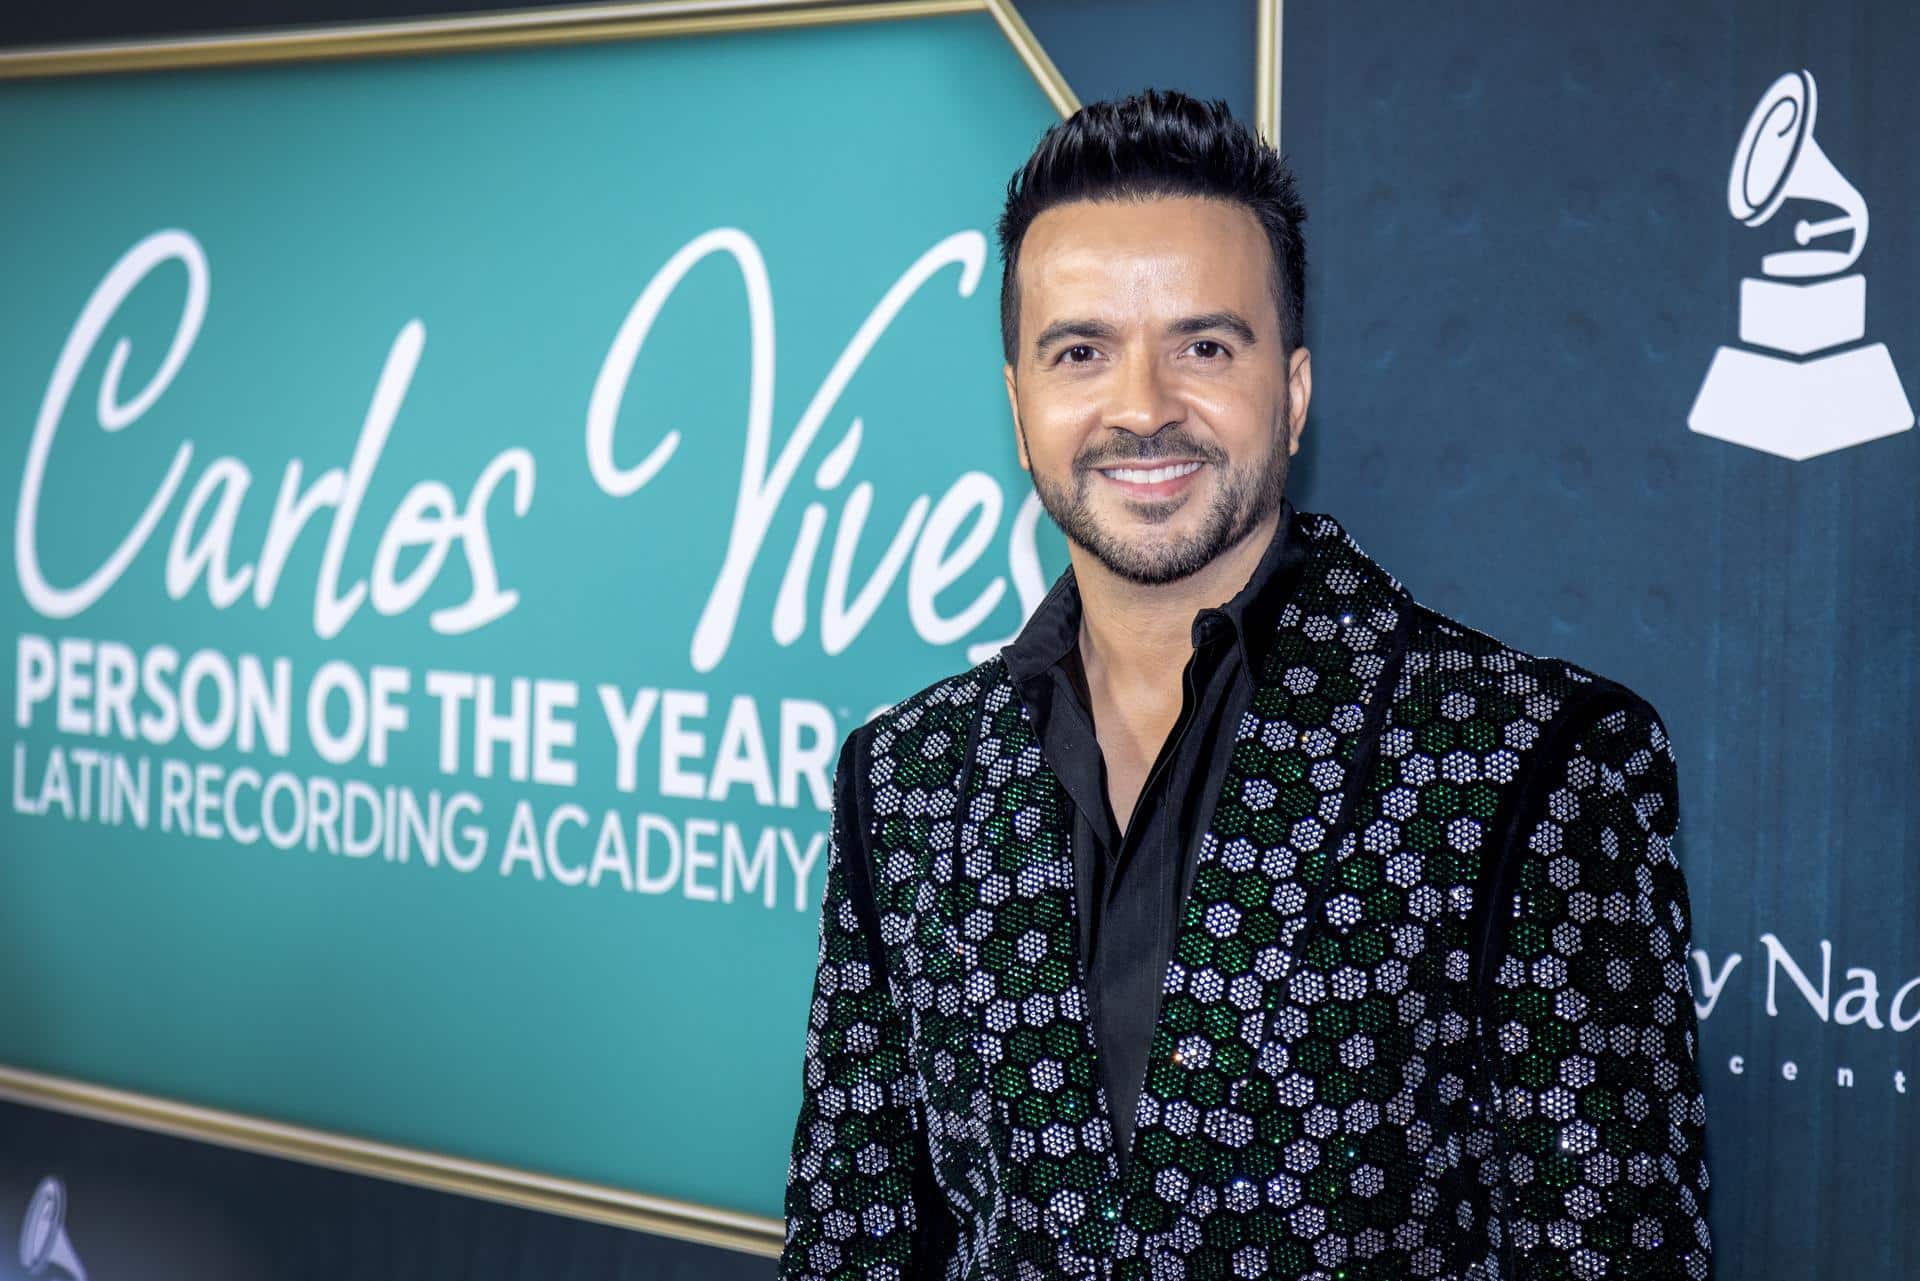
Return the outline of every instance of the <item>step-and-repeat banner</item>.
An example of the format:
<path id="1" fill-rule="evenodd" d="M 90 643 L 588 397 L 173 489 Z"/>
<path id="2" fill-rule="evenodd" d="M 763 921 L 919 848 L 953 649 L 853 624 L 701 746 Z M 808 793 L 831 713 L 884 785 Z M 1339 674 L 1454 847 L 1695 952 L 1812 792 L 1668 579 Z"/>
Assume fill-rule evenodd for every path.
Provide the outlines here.
<path id="1" fill-rule="evenodd" d="M 948 17 L 451 54 L 34 80 L 0 86 L 0 423 L 14 591 L 4 594 L 10 803 L 0 815 L 0 1067 L 585 1183 L 714 1213 L 775 1216 L 795 1109 L 834 747 L 873 708 L 989 652 L 1013 633 L 1063 559 L 1015 464 L 999 376 L 994 220 L 1005 181 L 1058 109 L 990 11 Z M 1920 435 L 1911 428 L 1920 382 L 1920 105 L 1907 90 L 1920 17 L 1894 5 L 1451 7 L 1289 0 L 1278 11 L 1281 136 L 1308 200 L 1315 400 L 1294 499 L 1337 516 L 1421 598 L 1477 627 L 1626 681 L 1661 710 L 1679 754 L 1718 1274 L 1735 1278 L 1920 1276 Z M 29 1253 L 152 1248 L 127 1167 L 236 1186 L 245 1173 L 143 1140 L 109 1188 L 111 1134 L 0 1115 L 25 1144 L 0 1177 Z M 309 1236 L 291 1252 L 334 1276 L 471 1271 L 473 1256 L 418 1247 L 418 1224 L 453 1214 L 366 1179 L 345 1193 L 280 1172 L 251 1179 L 250 1242 L 281 1238 L 275 1196 L 379 1228 L 345 1249 Z M 607 1271 L 614 1249 L 584 1227 L 518 1235 L 518 1277 Z M 1124 32 L 1062 27 L 1068 71 L 1144 65 Z M 1196 6 L 1194 21 L 1254 25 L 1250 6 Z"/>

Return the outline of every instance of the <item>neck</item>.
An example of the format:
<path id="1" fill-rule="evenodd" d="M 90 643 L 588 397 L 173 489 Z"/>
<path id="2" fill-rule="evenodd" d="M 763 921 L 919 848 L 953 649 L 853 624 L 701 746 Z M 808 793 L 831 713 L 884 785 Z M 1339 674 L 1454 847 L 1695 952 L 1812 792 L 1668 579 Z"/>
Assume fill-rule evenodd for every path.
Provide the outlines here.
<path id="1" fill-rule="evenodd" d="M 1177 582 L 1145 586 L 1120 578 L 1077 545 L 1068 546 L 1082 607 L 1079 643 L 1083 662 L 1091 678 L 1096 671 L 1121 687 L 1175 683 L 1192 649 L 1192 624 L 1198 611 L 1226 603 L 1245 586 L 1278 527 L 1278 509 L 1234 545 L 1197 572 Z"/>

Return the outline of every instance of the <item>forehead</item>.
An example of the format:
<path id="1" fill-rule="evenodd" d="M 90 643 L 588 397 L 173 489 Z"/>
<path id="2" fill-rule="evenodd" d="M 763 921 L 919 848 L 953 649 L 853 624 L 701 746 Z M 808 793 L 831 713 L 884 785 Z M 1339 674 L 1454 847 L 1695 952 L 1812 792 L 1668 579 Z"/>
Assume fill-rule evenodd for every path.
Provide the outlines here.
<path id="1" fill-rule="evenodd" d="M 1017 271 L 1023 313 L 1042 326 L 1051 313 L 1099 305 L 1130 311 L 1234 309 L 1258 326 L 1277 322 L 1271 291 L 1271 247 L 1257 217 L 1242 204 L 1182 195 L 1134 200 L 1075 201 L 1052 207 L 1034 219 L 1021 243 Z"/>

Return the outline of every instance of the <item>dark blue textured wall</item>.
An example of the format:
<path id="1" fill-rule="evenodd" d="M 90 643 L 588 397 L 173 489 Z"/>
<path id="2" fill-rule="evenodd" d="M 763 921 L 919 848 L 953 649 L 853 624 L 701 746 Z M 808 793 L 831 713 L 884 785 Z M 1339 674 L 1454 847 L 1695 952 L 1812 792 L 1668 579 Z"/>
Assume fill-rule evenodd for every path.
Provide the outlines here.
<path id="1" fill-rule="evenodd" d="M 1564 656 L 1635 687 L 1661 710 L 1677 747 L 1682 786 L 1680 855 L 1692 889 L 1696 946 L 1725 986 L 1701 1028 L 1721 1277 L 1920 1277 L 1920 1029 L 1894 1031 L 1891 998 L 1920 972 L 1920 695 L 1915 656 L 1920 594 L 1920 432 L 1913 431 L 1796 462 L 1689 432 L 1686 420 L 1716 347 L 1737 340 L 1739 280 L 1790 240 L 1792 222 L 1833 211 L 1795 200 L 1763 228 L 1742 227 L 1727 211 L 1728 168 L 1750 112 L 1776 76 L 1806 67 L 1818 80 L 1817 142 L 1868 202 L 1867 338 L 1887 343 L 1909 398 L 1919 395 L 1920 107 L 1912 91 L 1920 12 L 1908 4 L 1446 5 L 1290 0 L 1285 10 L 1284 137 L 1310 206 L 1310 327 L 1317 384 L 1298 502 L 1333 512 L 1421 598 L 1522 648 Z M 1779 954 L 1822 988 L 1822 940 L 1832 947 L 1828 1020 L 1799 992 Z M 1920 1016 L 1920 985 L 1901 1009 Z"/>

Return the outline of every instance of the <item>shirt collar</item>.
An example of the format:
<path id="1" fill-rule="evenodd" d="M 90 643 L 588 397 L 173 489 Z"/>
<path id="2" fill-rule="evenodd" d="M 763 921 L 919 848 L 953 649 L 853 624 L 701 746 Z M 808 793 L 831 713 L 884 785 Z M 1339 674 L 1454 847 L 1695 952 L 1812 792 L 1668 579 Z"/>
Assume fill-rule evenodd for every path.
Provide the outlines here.
<path id="1" fill-rule="evenodd" d="M 1244 587 L 1223 605 L 1200 610 L 1194 618 L 1192 634 L 1195 648 L 1216 643 L 1232 642 L 1249 679 L 1257 679 L 1284 605 L 1292 595 L 1308 556 L 1308 542 L 1293 504 L 1283 496 L 1277 529 Z M 1082 607 L 1071 565 L 1060 576 L 1016 638 L 1001 651 L 1013 681 L 1020 685 L 1057 667 L 1076 649 Z"/>

